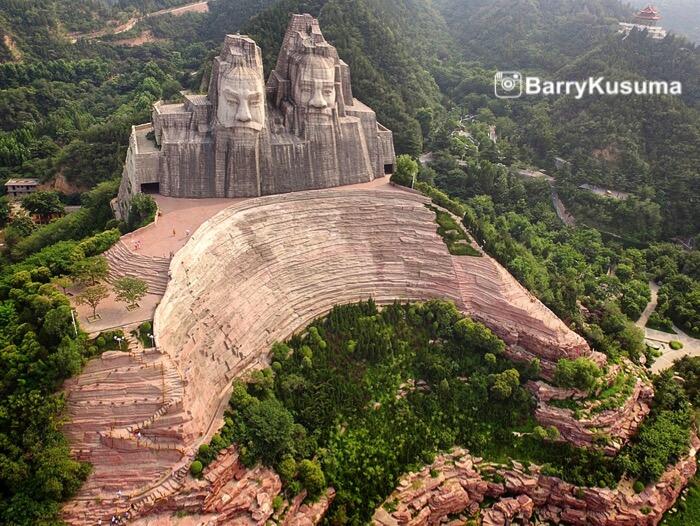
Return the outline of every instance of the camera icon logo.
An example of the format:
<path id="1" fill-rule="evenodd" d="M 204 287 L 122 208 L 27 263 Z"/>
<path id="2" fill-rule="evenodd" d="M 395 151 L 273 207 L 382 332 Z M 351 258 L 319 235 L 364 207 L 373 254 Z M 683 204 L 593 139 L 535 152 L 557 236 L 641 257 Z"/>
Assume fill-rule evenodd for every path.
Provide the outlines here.
<path id="1" fill-rule="evenodd" d="M 523 88 L 523 78 L 520 72 L 512 71 L 500 71 L 495 74 L 494 80 L 495 94 L 497 98 L 507 99 L 518 98 L 522 96 Z"/>

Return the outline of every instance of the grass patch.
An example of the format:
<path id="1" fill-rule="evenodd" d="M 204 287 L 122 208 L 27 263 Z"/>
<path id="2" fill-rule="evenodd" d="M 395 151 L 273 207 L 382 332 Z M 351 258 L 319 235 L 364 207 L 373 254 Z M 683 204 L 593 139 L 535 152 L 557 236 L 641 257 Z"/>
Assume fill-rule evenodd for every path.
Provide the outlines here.
<path id="1" fill-rule="evenodd" d="M 683 348 L 683 344 L 679 341 L 675 340 L 673 340 L 669 342 L 669 347 L 673 350 L 679 350 Z"/>
<path id="2" fill-rule="evenodd" d="M 481 253 L 472 246 L 470 240 L 462 228 L 450 213 L 444 211 L 429 205 L 425 205 L 436 214 L 436 221 L 438 224 L 438 233 L 446 244 L 451 255 L 480 257 Z"/>
<path id="3" fill-rule="evenodd" d="M 602 387 L 599 393 L 579 400 L 569 398 L 561 400 L 551 400 L 548 404 L 554 407 L 570 410 L 574 412 L 574 418 L 579 419 L 600 413 L 609 410 L 621 407 L 630 396 L 636 383 L 636 377 L 632 374 L 622 372 L 615 377 L 612 384 Z"/>

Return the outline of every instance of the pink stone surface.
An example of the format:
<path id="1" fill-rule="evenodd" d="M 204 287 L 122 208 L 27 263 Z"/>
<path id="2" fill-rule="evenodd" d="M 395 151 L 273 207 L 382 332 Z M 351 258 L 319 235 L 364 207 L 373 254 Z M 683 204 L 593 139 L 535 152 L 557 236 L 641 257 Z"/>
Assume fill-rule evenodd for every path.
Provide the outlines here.
<path id="1" fill-rule="evenodd" d="M 233 379 L 266 364 L 270 344 L 288 337 L 337 304 L 354 302 L 372 297 L 381 305 L 398 300 L 450 299 L 463 311 L 489 326 L 511 346 L 540 357 L 545 364 L 562 356 L 591 355 L 584 339 L 574 333 L 490 257 L 452 257 L 437 232 L 434 214 L 425 205 L 430 201 L 419 194 L 383 185 L 371 186 L 284 194 L 235 202 L 202 224 L 170 262 L 169 281 L 161 256 L 129 253 L 131 239 L 117 245 L 108 255 L 114 273 L 145 276 L 168 287 L 155 313 L 154 330 L 159 351 L 147 356 L 133 356 L 112 362 L 105 358 L 91 363 L 84 374 L 66 385 L 71 423 L 66 427 L 74 451 L 94 465 L 94 472 L 76 498 L 64 508 L 68 522 L 88 525 L 97 512 L 109 517 L 116 510 L 144 510 L 180 491 L 195 450 L 219 429 Z M 171 225 L 161 218 L 156 226 L 139 232 L 153 236 L 153 243 L 142 242 L 142 251 L 155 245 Z M 134 440 L 139 428 L 148 440 Z M 174 246 L 184 240 L 169 239 L 166 247 Z M 89 392 L 89 404 L 82 399 Z"/>
<path id="2" fill-rule="evenodd" d="M 541 475 L 539 467 L 533 465 L 526 471 L 515 461 L 511 469 L 485 463 L 459 448 L 448 454 L 439 456 L 432 464 L 415 473 L 411 473 L 402 478 L 397 488 L 373 516 L 373 524 L 380 526 L 429 526 L 445 523 L 449 517 L 460 515 L 461 520 L 474 516 L 483 526 L 501 526 L 513 523 L 526 524 L 535 511 L 540 520 L 550 520 L 556 524 L 562 523 L 574 526 L 655 526 L 674 503 L 697 469 L 695 458 L 700 441 L 693 436 L 693 445 L 688 455 L 676 464 L 667 468 L 657 483 L 649 486 L 638 495 L 621 487 L 615 490 L 604 488 L 579 488 L 558 478 Z M 486 496 L 497 499 L 495 503 L 480 510 L 480 506 Z M 487 482 L 495 473 L 504 478 L 505 484 Z"/>

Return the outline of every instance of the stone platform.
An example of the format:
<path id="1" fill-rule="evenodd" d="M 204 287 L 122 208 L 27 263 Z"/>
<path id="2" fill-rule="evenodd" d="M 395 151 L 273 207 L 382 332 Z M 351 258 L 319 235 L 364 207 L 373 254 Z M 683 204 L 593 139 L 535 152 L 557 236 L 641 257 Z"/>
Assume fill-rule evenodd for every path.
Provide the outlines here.
<path id="1" fill-rule="evenodd" d="M 155 316 L 154 329 L 159 352 L 147 357 L 153 368 L 140 371 L 137 357 L 102 358 L 68 386 L 69 409 L 72 419 L 68 434 L 77 453 L 95 466 L 94 474 L 64 511 L 70 524 L 93 524 L 94 518 L 109 518 L 115 510 L 138 512 L 181 490 L 187 466 L 197 448 L 219 429 L 233 378 L 265 365 L 271 343 L 285 339 L 338 304 L 354 302 L 372 297 L 381 305 L 399 300 L 449 299 L 461 310 L 487 325 L 513 348 L 539 358 L 548 365 L 560 357 L 593 356 L 583 338 L 571 331 L 491 257 L 451 256 L 437 232 L 434 213 L 425 206 L 430 200 L 418 194 L 397 188 L 309 191 L 251 199 L 233 204 L 203 224 L 175 256 L 170 265 L 171 278 Z M 146 423 L 156 445 L 167 444 L 167 450 L 133 437 Z M 133 396 L 145 391 L 143 407 Z M 83 392 L 90 392 L 90 403 L 82 403 Z"/>

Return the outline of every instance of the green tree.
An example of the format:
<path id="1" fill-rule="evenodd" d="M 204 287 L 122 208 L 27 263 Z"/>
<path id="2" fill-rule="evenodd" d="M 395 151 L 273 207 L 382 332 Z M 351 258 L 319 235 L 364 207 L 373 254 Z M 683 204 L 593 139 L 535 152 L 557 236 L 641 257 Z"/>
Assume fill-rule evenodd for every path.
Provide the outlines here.
<path id="1" fill-rule="evenodd" d="M 146 194 L 139 193 L 134 195 L 130 203 L 127 223 L 130 230 L 135 230 L 153 221 L 154 218 L 157 211 L 157 205 L 152 197 Z"/>
<path id="2" fill-rule="evenodd" d="M 574 360 L 564 359 L 560 359 L 557 363 L 554 375 L 554 380 L 557 385 L 568 388 L 576 388 L 582 390 L 591 390 L 596 384 L 597 379 L 603 374 L 597 364 L 585 357 L 581 357 Z"/>
<path id="3" fill-rule="evenodd" d="M 22 199 L 22 205 L 24 209 L 33 214 L 44 216 L 54 214 L 60 214 L 64 213 L 64 207 L 60 200 L 58 195 L 56 192 L 44 191 L 38 191 L 28 195 Z"/>
<path id="4" fill-rule="evenodd" d="M 97 284 L 86 288 L 83 292 L 76 297 L 76 302 L 80 305 L 89 305 L 93 310 L 92 317 L 96 319 L 97 315 L 96 310 L 100 303 L 109 296 L 109 290 L 105 285 Z"/>
<path id="5" fill-rule="evenodd" d="M 58 276 L 51 279 L 51 283 L 57 287 L 60 288 L 63 293 L 66 294 L 67 289 L 73 285 L 73 280 L 68 276 Z"/>
<path id="6" fill-rule="evenodd" d="M 396 165 L 394 173 L 391 178 L 391 181 L 397 184 L 408 187 L 413 187 L 416 178 L 419 172 L 419 164 L 409 155 L 404 154 L 398 156 L 396 159 Z"/>
<path id="7" fill-rule="evenodd" d="M 0 228 L 4 227 L 7 223 L 9 219 L 10 213 L 10 202 L 8 196 L 0 196 Z"/>
<path id="8" fill-rule="evenodd" d="M 102 256 L 96 256 L 77 261 L 73 266 L 73 275 L 81 282 L 85 284 L 96 285 L 98 281 L 100 281 L 107 277 L 109 270 L 109 266 L 107 260 Z"/>
<path id="9" fill-rule="evenodd" d="M 308 492 L 309 496 L 313 498 L 320 496 L 326 487 L 325 476 L 318 463 L 312 460 L 305 459 L 300 462 L 298 467 L 299 477 L 304 487 Z"/>
<path id="10" fill-rule="evenodd" d="M 127 304 L 127 309 L 132 309 L 138 307 L 138 301 L 142 299 L 148 292 L 148 288 L 146 282 L 138 278 L 127 276 L 115 280 L 113 286 L 116 296 L 116 300 Z"/>
<path id="11" fill-rule="evenodd" d="M 509 369 L 501 373 L 490 375 L 489 382 L 491 384 L 490 391 L 493 396 L 498 400 L 506 400 L 511 398 L 520 383 L 520 379 L 519 372 L 515 369 Z"/>

